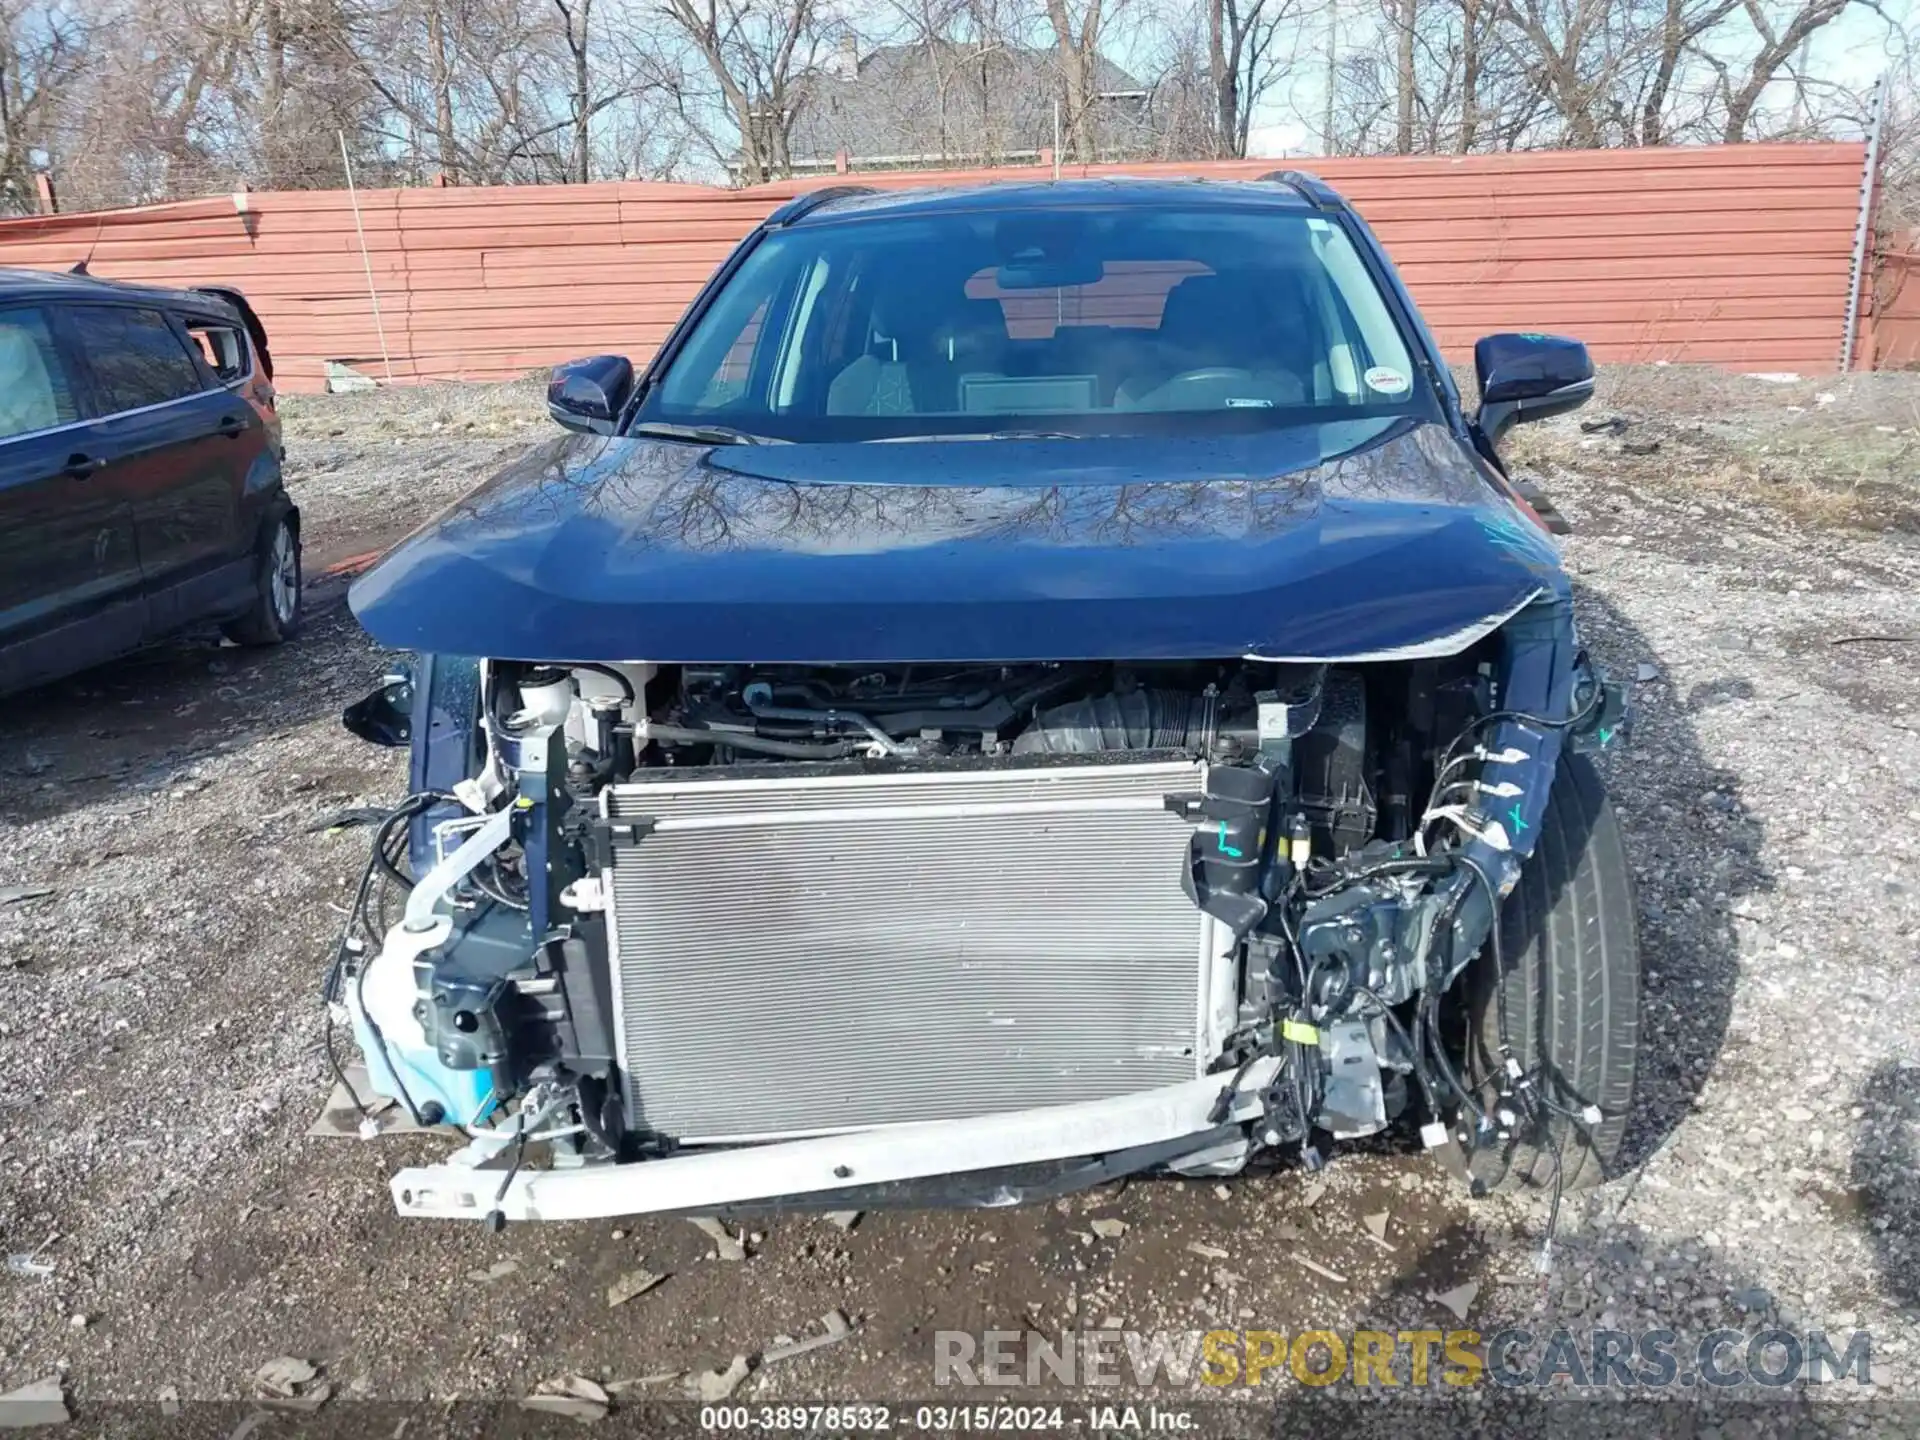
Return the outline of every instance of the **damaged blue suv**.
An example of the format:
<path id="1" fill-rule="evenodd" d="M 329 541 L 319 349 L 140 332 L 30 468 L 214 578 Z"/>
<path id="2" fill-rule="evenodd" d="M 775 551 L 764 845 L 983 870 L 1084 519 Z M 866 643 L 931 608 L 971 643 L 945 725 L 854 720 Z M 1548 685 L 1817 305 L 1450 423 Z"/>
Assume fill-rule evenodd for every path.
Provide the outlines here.
<path id="1" fill-rule="evenodd" d="M 1437 1151 L 1472 1189 L 1596 1183 L 1616 1158 L 1633 1089 L 1640 966 L 1623 844 L 1589 753 L 1621 733 L 1622 700 L 1584 655 L 1555 541 L 1497 458 L 1507 428 L 1583 404 L 1593 372 L 1578 342 L 1526 333 L 1480 340 L 1472 410 L 1363 220 L 1314 177 L 1287 172 L 1253 184 L 1116 180 L 886 193 L 824 189 L 787 204 L 738 246 L 643 372 L 611 355 L 557 368 L 548 405 L 567 431 L 455 505 L 357 581 L 350 603 L 373 637 L 418 658 L 346 717 L 359 734 L 411 747 L 411 793 L 380 825 L 327 991 L 365 1056 L 367 1083 L 421 1121 L 465 1127 L 459 1153 L 392 1178 L 402 1214 L 507 1221 L 653 1212 L 1015 1203 L 1147 1169 L 1224 1176 L 1269 1155 L 1321 1164 L 1340 1142 L 1397 1128 Z"/>

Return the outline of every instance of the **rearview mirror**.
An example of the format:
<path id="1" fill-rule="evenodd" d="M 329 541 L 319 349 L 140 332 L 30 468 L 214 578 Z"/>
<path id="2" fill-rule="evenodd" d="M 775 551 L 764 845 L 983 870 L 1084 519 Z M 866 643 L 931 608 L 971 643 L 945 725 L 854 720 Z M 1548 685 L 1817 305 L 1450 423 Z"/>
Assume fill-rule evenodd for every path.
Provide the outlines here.
<path id="1" fill-rule="evenodd" d="M 1039 259 L 1019 259 L 997 268 L 995 276 L 996 287 L 1002 292 L 1027 290 L 1083 287 L 1097 284 L 1104 277 L 1104 266 L 1098 257 L 1086 258 L 1073 257 L 1063 260 Z"/>
<path id="2" fill-rule="evenodd" d="M 1593 367 L 1585 345 L 1575 339 L 1534 333 L 1497 333 L 1480 338 L 1475 347 L 1475 366 L 1481 402 L 1476 422 L 1490 444 L 1495 443 L 1515 424 L 1545 419 L 1580 408 L 1593 394 Z"/>
<path id="3" fill-rule="evenodd" d="M 631 362 L 621 355 L 602 355 L 561 364 L 553 368 L 546 396 L 549 413 L 561 426 L 578 432 L 613 435 L 632 390 L 634 374 Z"/>

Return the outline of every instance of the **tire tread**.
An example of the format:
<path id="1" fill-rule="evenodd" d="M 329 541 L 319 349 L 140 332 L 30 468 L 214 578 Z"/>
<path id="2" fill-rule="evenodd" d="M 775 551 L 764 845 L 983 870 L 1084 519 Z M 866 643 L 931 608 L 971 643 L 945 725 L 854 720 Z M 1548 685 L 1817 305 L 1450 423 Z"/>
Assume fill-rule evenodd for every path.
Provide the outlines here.
<path id="1" fill-rule="evenodd" d="M 1482 977 L 1470 1000 L 1472 1028 L 1485 1060 L 1497 1056 L 1498 1012 L 1494 984 L 1504 985 L 1512 1052 L 1523 1067 L 1546 1066 L 1545 1083 L 1561 1104 L 1596 1103 L 1605 1117 L 1588 1145 L 1572 1122 L 1550 1115 L 1548 1124 L 1559 1137 L 1569 1191 L 1602 1184 L 1621 1147 L 1632 1097 L 1638 1044 L 1640 965 L 1631 877 L 1619 828 L 1598 773 L 1588 757 L 1571 754 L 1563 759 L 1535 851 L 1499 916 L 1506 975 L 1495 978 L 1485 956 L 1477 968 Z M 1473 1171 L 1492 1191 L 1549 1187 L 1556 1164 L 1553 1144 L 1516 1139 L 1503 1149 L 1476 1152 Z"/>

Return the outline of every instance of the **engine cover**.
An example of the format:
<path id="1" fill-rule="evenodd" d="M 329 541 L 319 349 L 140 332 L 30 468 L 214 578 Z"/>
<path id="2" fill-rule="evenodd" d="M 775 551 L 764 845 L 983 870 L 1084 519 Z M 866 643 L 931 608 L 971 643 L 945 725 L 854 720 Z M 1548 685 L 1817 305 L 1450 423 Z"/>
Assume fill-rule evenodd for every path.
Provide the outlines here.
<path id="1" fill-rule="evenodd" d="M 1118 758 L 872 774 L 796 764 L 744 779 L 721 771 L 609 786 L 601 801 L 616 834 L 605 876 L 619 1052 L 632 1128 L 689 1143 L 751 1141 L 1106 1098 L 1190 1079 L 1206 1070 L 1233 1009 L 1232 975 L 1218 955 L 1227 937 L 1181 891 L 1191 827 L 1165 808 L 1164 796 L 1200 787 L 1205 767 L 1191 760 Z"/>

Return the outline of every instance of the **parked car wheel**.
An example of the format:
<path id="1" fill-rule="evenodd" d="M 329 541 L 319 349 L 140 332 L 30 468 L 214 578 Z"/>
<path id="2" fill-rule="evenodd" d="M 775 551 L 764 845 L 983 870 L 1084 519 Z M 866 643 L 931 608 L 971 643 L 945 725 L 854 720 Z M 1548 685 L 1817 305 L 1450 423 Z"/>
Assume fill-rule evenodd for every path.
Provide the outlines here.
<path id="1" fill-rule="evenodd" d="M 1502 1000 L 1510 1053 L 1554 1102 L 1569 1111 L 1595 1104 L 1603 1120 L 1589 1129 L 1549 1110 L 1545 1132 L 1521 1122 L 1508 1145 L 1484 1147 L 1474 1154 L 1473 1174 L 1492 1191 L 1552 1187 L 1556 1164 L 1564 1165 L 1566 1189 L 1590 1188 L 1608 1179 L 1621 1147 L 1634 1088 L 1639 1032 L 1640 963 L 1634 894 L 1618 823 L 1595 767 L 1584 754 L 1563 758 L 1535 850 L 1501 913 L 1502 975 L 1496 976 L 1490 953 L 1479 960 L 1467 998 L 1474 1074 L 1498 1072 Z"/>
<path id="2" fill-rule="evenodd" d="M 271 645 L 292 637 L 299 629 L 302 586 L 301 554 L 298 533 L 291 516 L 283 515 L 276 519 L 263 537 L 260 547 L 255 601 L 249 611 L 224 627 L 225 635 L 239 645 Z"/>

